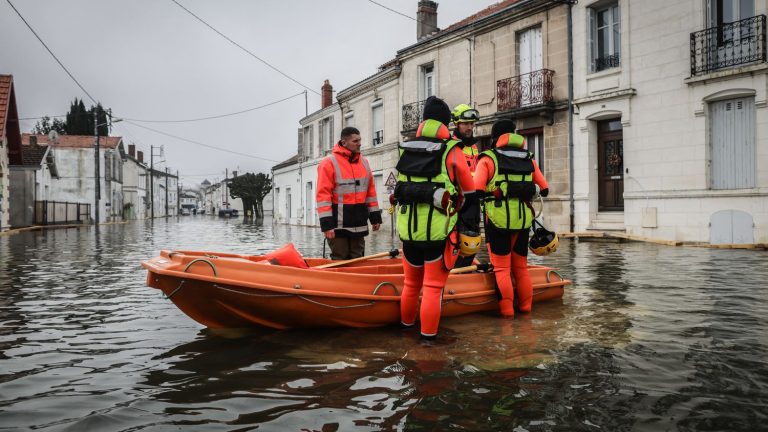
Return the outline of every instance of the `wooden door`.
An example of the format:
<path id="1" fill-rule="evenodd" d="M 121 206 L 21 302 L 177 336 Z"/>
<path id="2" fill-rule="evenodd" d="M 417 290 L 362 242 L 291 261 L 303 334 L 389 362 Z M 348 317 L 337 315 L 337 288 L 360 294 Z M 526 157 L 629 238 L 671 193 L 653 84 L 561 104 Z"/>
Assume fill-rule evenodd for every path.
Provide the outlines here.
<path id="1" fill-rule="evenodd" d="M 623 139 L 621 123 L 619 119 L 598 122 L 598 211 L 624 211 L 623 192 Z"/>

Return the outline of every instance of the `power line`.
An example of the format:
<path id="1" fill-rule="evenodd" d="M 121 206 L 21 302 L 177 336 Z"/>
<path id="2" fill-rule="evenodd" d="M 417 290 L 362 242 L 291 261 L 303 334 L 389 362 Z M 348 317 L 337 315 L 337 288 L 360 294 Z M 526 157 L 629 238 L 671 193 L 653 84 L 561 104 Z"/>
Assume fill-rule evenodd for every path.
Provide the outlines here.
<path id="1" fill-rule="evenodd" d="M 176 0 L 170 0 L 182 9 L 219 35 L 254 58 L 261 62 L 270 68 L 302 87 L 320 96 L 320 93 L 302 83 L 258 56 L 233 40 L 214 27 L 182 5 Z"/>
<path id="2" fill-rule="evenodd" d="M 372 0 L 367 0 L 371 3 L 381 7 L 394 13 L 404 17 L 412 20 L 423 25 L 431 27 L 436 30 L 439 28 L 434 25 L 421 21 L 407 14 L 398 11 L 376 1 Z"/>
<path id="3" fill-rule="evenodd" d="M 286 101 L 304 94 L 304 91 L 298 93 L 279 100 L 274 101 L 269 103 L 235 112 L 223 114 L 190 119 L 168 120 L 161 120 L 139 119 L 122 117 L 113 114 L 113 117 L 136 122 L 151 123 L 177 123 L 203 121 L 208 120 L 222 118 L 241 114 L 265 108 Z M 51 119 L 67 117 L 66 113 L 65 115 L 51 115 L 35 117 L 29 117 L 19 118 L 18 121 L 27 120 L 40 120 L 47 117 Z M 91 113 L 86 113 L 85 116 L 91 116 Z"/>
<path id="4" fill-rule="evenodd" d="M 279 163 L 280 161 L 254 155 L 238 152 L 214 146 L 175 135 L 139 124 L 132 121 L 126 120 L 125 123 L 157 133 L 169 137 L 204 147 L 241 156 L 262 160 L 272 162 Z"/>
<path id="5" fill-rule="evenodd" d="M 235 112 L 224 114 L 191 119 L 173 120 L 155 120 L 137 119 L 122 117 L 118 117 L 124 120 L 129 121 L 148 123 L 177 123 L 203 121 L 227 117 L 241 114 L 265 108 L 288 100 L 304 94 L 304 91 L 279 100 L 275 101 L 259 106 Z"/>
<path id="6" fill-rule="evenodd" d="M 42 39 L 21 14 L 13 4 L 10 0 L 6 0 L 7 2 L 24 23 L 27 27 L 35 36 L 38 40 L 45 48 L 67 74 L 86 95 L 90 98 L 93 103 L 98 104 L 98 103 L 84 87 L 80 83 L 51 50 Z"/>

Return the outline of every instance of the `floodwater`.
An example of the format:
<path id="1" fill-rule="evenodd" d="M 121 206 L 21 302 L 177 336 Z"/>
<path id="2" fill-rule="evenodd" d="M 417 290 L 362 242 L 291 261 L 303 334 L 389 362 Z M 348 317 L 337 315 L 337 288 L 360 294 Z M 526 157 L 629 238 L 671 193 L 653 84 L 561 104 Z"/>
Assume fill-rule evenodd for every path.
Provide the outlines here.
<path id="1" fill-rule="evenodd" d="M 147 287 L 139 262 L 157 254 L 160 249 L 186 249 L 259 254 L 292 240 L 306 256 L 321 255 L 322 244 L 318 229 L 254 224 L 202 216 L 100 227 L 46 231 L 0 237 L 0 430 L 87 431 L 377 431 L 382 430 L 559 431 L 768 431 L 768 252 L 676 248 L 638 243 L 621 244 L 563 241 L 557 254 L 531 261 L 557 267 L 574 282 L 561 301 L 535 305 L 533 314 L 505 321 L 490 313 L 444 320 L 436 343 L 420 342 L 416 331 L 393 328 L 363 330 L 337 329 L 291 331 L 257 330 L 239 334 L 207 331 L 182 313 L 158 291 Z M 369 237 L 368 253 L 390 249 L 389 231 Z"/>

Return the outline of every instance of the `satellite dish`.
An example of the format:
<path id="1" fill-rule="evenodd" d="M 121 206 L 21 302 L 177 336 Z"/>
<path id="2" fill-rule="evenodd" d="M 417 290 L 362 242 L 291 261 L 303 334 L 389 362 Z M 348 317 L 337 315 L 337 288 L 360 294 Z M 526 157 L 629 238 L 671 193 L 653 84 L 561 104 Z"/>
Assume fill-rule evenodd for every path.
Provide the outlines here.
<path id="1" fill-rule="evenodd" d="M 57 143 L 59 139 L 59 134 L 55 130 L 51 130 L 48 134 L 48 142 L 51 143 Z"/>

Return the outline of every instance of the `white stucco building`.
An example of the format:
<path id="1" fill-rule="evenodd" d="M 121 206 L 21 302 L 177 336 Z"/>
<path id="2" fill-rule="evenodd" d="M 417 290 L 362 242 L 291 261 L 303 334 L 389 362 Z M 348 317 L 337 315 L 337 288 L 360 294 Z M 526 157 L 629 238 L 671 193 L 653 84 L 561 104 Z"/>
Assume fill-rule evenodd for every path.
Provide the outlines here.
<path id="1" fill-rule="evenodd" d="M 22 145 L 32 145 L 51 146 L 58 174 L 51 182 L 48 199 L 52 201 L 85 204 L 90 204 L 90 219 L 94 219 L 96 194 L 94 178 L 95 172 L 95 136 L 61 135 L 54 141 L 49 141 L 49 137 L 45 135 L 22 134 Z M 100 190 L 99 209 L 101 222 L 122 220 L 123 210 L 123 196 L 122 187 L 124 147 L 122 137 L 100 137 L 99 160 L 100 164 L 99 177 Z"/>
<path id="2" fill-rule="evenodd" d="M 719 243 L 768 243 L 768 64 L 766 60 L 766 0 L 731 1 L 727 0 L 580 1 L 573 11 L 575 119 L 575 167 L 576 229 L 612 229 L 658 239 Z"/>
<path id="3" fill-rule="evenodd" d="M 123 181 L 124 217 L 126 220 L 137 219 L 144 219 L 148 217 L 147 212 L 149 200 L 148 193 L 148 177 L 149 169 L 147 165 L 143 160 L 143 151 L 136 151 L 135 144 L 129 144 L 127 153 L 123 161 Z"/>

